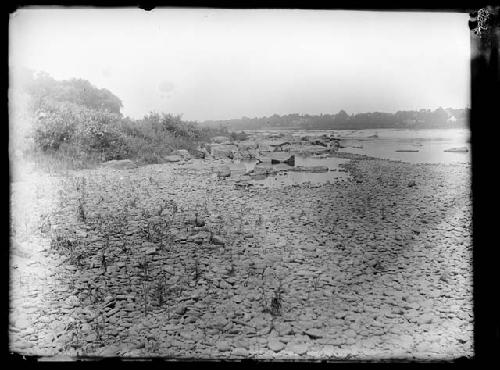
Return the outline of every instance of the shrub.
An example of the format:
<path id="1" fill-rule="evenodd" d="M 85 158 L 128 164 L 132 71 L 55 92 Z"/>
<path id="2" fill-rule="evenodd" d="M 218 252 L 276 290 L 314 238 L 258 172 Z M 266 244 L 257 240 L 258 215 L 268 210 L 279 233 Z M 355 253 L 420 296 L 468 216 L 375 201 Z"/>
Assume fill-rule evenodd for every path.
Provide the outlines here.
<path id="1" fill-rule="evenodd" d="M 239 132 L 231 132 L 229 136 L 232 141 L 243 141 L 248 140 L 249 136 L 248 134 L 247 134 L 243 131 Z"/>
<path id="2" fill-rule="evenodd" d="M 80 112 L 81 108 L 71 103 L 54 103 L 44 111 L 40 112 L 35 120 L 34 139 L 35 144 L 44 151 L 51 150 L 58 150 L 61 144 L 71 142 L 74 137 L 76 129 L 80 120 Z"/>
<path id="3" fill-rule="evenodd" d="M 59 164 L 67 169 L 73 165 L 82 168 L 87 164 L 92 165 L 99 161 L 105 161 L 116 159 L 134 158 L 146 163 L 160 163 L 167 154 L 178 149 L 185 149 L 194 154 L 202 143 L 208 142 L 212 137 L 227 134 L 227 129 L 200 128 L 195 122 L 183 121 L 179 115 L 151 113 L 140 120 L 134 120 L 122 117 L 120 111 L 121 101 L 108 90 L 95 88 L 88 81 L 82 80 L 57 81 L 44 73 L 37 75 L 28 74 L 24 86 L 18 86 L 25 95 L 29 97 L 25 105 L 29 121 L 33 123 L 31 134 L 34 144 L 33 153 L 46 159 L 50 167 Z M 242 134 L 237 134 L 237 139 L 242 139 Z"/>
<path id="4" fill-rule="evenodd" d="M 35 123 L 34 140 L 37 147 L 44 151 L 58 151 L 64 143 L 68 146 L 65 151 L 72 151 L 76 158 L 100 154 L 103 160 L 123 158 L 128 153 L 117 125 L 112 125 L 120 119 L 118 115 L 104 111 L 98 111 L 66 102 L 62 103 L 54 102 L 45 106 L 43 111 L 39 113 Z"/>
<path id="5" fill-rule="evenodd" d="M 110 123 L 120 118 L 110 113 L 85 109 L 80 116 L 80 120 L 75 133 L 75 140 L 78 145 L 88 151 L 110 151 L 116 143 L 119 137 L 119 132 Z"/>

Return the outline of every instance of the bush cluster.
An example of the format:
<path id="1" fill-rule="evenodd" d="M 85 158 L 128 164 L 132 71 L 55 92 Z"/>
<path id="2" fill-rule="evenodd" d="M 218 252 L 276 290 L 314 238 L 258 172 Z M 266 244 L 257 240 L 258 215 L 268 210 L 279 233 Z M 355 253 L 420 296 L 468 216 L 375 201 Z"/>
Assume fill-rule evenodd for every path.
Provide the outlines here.
<path id="1" fill-rule="evenodd" d="M 56 81 L 46 74 L 29 74 L 24 78 L 23 91 L 31 100 L 29 105 L 33 122 L 32 137 L 35 151 L 50 155 L 56 158 L 66 157 L 79 163 L 84 162 L 106 161 L 114 159 L 133 159 L 146 163 L 160 163 L 164 157 L 176 149 L 185 149 L 193 153 L 204 143 L 208 142 L 211 137 L 221 135 L 221 129 L 200 128 L 196 123 L 183 120 L 178 115 L 151 113 L 139 120 L 123 118 L 120 112 L 121 100 L 105 89 L 97 89 L 85 80 Z"/>

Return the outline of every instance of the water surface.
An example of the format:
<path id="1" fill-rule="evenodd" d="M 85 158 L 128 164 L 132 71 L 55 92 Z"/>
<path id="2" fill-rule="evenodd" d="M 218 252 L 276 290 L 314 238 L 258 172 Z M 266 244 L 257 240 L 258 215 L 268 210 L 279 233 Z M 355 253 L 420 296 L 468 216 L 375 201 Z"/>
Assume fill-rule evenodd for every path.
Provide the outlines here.
<path id="1" fill-rule="evenodd" d="M 308 136 L 314 137 L 326 135 L 342 139 L 340 144 L 346 147 L 338 151 L 371 156 L 377 158 L 397 160 L 412 163 L 470 163 L 471 158 L 470 151 L 470 130 L 466 129 L 368 129 L 366 130 L 264 130 L 249 131 L 261 136 L 271 134 L 284 134 L 283 140 Z M 458 147 L 466 147 L 469 152 L 445 152 L 445 150 Z M 397 152 L 397 150 L 418 150 L 418 152 Z"/>
<path id="2" fill-rule="evenodd" d="M 295 166 L 326 166 L 329 170 L 328 172 L 314 173 L 307 172 L 289 171 L 293 167 L 286 164 L 275 164 L 270 166 L 279 171 L 276 175 L 270 175 L 261 180 L 252 180 L 251 182 L 257 185 L 268 187 L 281 187 L 291 185 L 308 183 L 315 184 L 325 184 L 323 183 L 338 181 L 347 179 L 349 175 L 340 165 L 350 162 L 346 159 L 333 157 L 325 158 L 317 158 L 310 156 L 296 155 L 295 160 Z M 237 177 L 253 169 L 258 161 L 256 160 L 246 160 L 236 161 L 230 164 L 233 177 Z"/>
<path id="3" fill-rule="evenodd" d="M 470 134 L 469 130 L 457 129 L 407 130 L 398 130 L 384 129 L 382 130 L 363 130 L 340 133 L 338 137 L 343 139 L 341 143 L 345 148 L 339 149 L 339 152 L 345 152 L 366 155 L 379 158 L 397 160 L 412 163 L 443 163 L 447 164 L 456 163 L 470 163 L 470 144 L 469 142 Z M 468 152 L 445 152 L 446 149 L 464 147 L 468 149 Z M 397 152 L 400 150 L 418 150 L 418 152 Z M 378 136 L 373 139 L 373 135 Z"/>

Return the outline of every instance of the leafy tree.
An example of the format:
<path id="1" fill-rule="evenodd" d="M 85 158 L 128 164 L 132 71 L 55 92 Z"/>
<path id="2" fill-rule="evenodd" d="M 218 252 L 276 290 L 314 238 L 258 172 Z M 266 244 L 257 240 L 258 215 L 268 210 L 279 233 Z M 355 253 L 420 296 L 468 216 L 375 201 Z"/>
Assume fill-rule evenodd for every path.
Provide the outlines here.
<path id="1" fill-rule="evenodd" d="M 89 81 L 81 79 L 73 79 L 61 82 L 56 94 L 53 98 L 57 101 L 69 101 L 93 109 L 107 111 L 111 113 L 120 114 L 120 110 L 122 106 L 121 100 L 106 89 L 99 89 L 91 85 Z"/>
<path id="2" fill-rule="evenodd" d="M 344 124 L 348 122 L 349 118 L 349 117 L 345 111 L 343 110 L 340 111 L 340 112 L 335 115 L 334 122 L 336 125 L 340 124 Z"/>
<path id="3" fill-rule="evenodd" d="M 120 99 L 106 89 L 99 89 L 94 86 L 88 81 L 81 79 L 73 79 L 62 81 L 57 81 L 45 72 L 40 72 L 24 71 L 22 87 L 31 97 L 32 102 L 31 107 L 32 112 L 40 112 L 54 104 L 52 102 L 67 102 L 86 107 L 92 109 L 106 111 L 116 114 L 120 114 L 122 103 Z"/>
<path id="4" fill-rule="evenodd" d="M 432 111 L 432 115 L 430 118 L 430 123 L 437 124 L 443 124 L 447 122 L 448 118 L 448 114 L 442 107 L 438 107 L 433 113 Z"/>

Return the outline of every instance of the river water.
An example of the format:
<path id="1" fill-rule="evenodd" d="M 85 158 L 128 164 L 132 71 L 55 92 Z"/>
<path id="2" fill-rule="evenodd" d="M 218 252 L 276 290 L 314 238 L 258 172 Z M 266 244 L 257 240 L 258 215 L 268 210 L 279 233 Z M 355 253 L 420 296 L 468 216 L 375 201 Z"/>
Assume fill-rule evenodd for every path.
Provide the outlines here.
<path id="1" fill-rule="evenodd" d="M 271 134 L 282 134 L 295 137 L 331 135 L 342 139 L 340 152 L 345 152 L 366 155 L 378 158 L 397 160 L 412 163 L 470 163 L 470 131 L 466 129 L 419 129 L 415 130 L 403 129 L 371 129 L 369 130 L 264 130 L 249 131 L 260 135 Z M 445 152 L 446 149 L 467 147 L 468 152 Z M 398 152 L 398 150 L 411 150 L 411 152 Z"/>
<path id="2" fill-rule="evenodd" d="M 411 163 L 442 163 L 447 164 L 470 163 L 470 131 L 465 129 L 431 129 L 419 130 L 377 129 L 373 130 L 265 130 L 246 131 L 262 138 L 270 134 L 280 134 L 284 136 L 279 140 L 286 140 L 292 136 L 296 138 L 307 136 L 321 136 L 325 134 L 342 139 L 339 152 L 359 154 L 378 158 L 396 160 Z M 254 184 L 267 187 L 280 187 L 288 185 L 308 183 L 315 184 L 345 180 L 350 175 L 339 165 L 349 163 L 349 160 L 335 157 L 320 158 L 296 154 L 296 166 L 327 166 L 330 171 L 319 173 L 284 171 L 260 180 L 252 180 Z M 235 175 L 243 174 L 256 166 L 257 160 L 234 161 L 230 166 Z M 452 148 L 466 148 L 468 152 L 444 152 Z M 272 165 L 276 169 L 290 169 L 287 164 Z"/>
<path id="3" fill-rule="evenodd" d="M 383 129 L 381 130 L 369 130 L 351 131 L 347 132 L 337 131 L 335 136 L 346 139 L 341 141 L 344 148 L 339 149 L 340 152 L 345 152 L 368 155 L 373 157 L 396 160 L 412 163 L 470 163 L 471 158 L 470 151 L 470 130 L 460 129 L 405 130 L 399 130 Z M 468 152 L 448 152 L 444 151 L 453 148 L 466 148 Z M 400 150 L 410 150 L 410 152 L 401 152 Z"/>
<path id="4" fill-rule="evenodd" d="M 329 168 L 329 172 L 322 172 L 318 173 L 289 171 L 291 166 L 284 164 L 276 164 L 271 166 L 277 170 L 282 170 L 275 175 L 271 175 L 259 180 L 253 180 L 252 183 L 262 186 L 272 188 L 305 183 L 320 184 L 348 179 L 349 174 L 340 165 L 350 162 L 346 159 L 333 157 L 325 158 L 320 158 L 308 157 L 296 154 L 295 157 L 295 166 L 325 166 Z M 254 168 L 258 161 L 256 160 L 243 160 L 235 161 L 230 166 L 232 172 L 236 175 L 242 174 Z"/>

